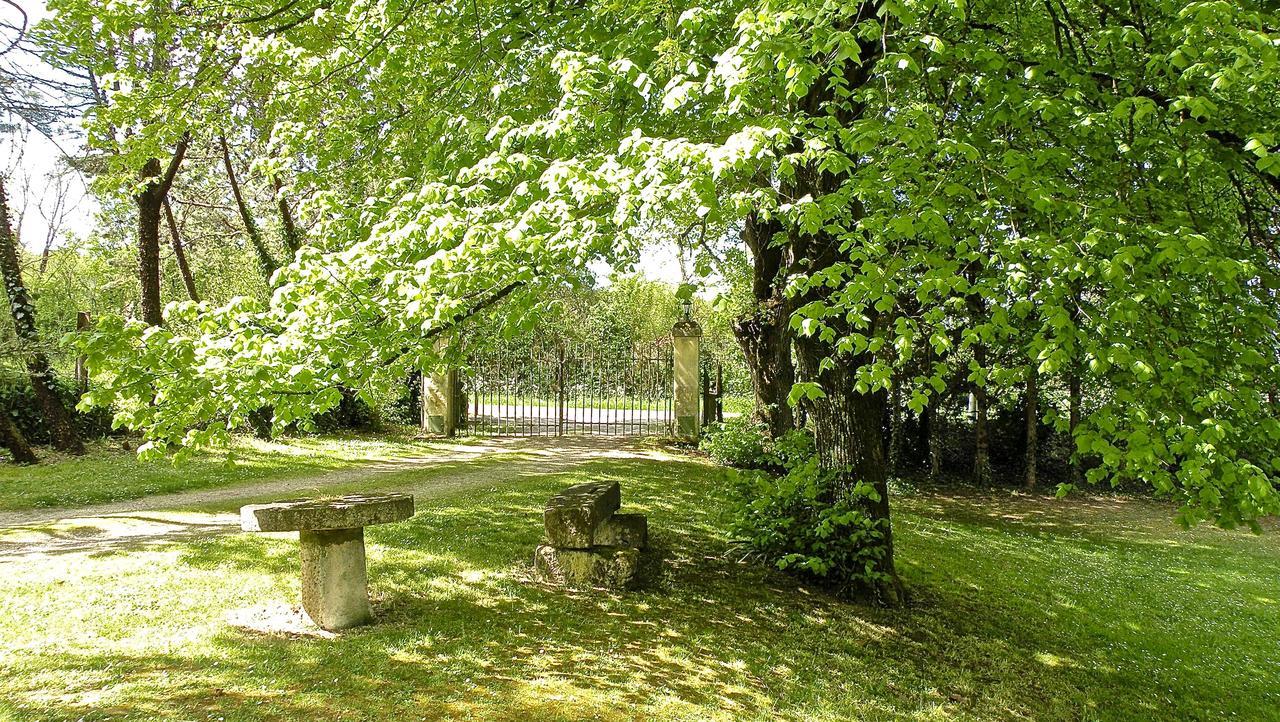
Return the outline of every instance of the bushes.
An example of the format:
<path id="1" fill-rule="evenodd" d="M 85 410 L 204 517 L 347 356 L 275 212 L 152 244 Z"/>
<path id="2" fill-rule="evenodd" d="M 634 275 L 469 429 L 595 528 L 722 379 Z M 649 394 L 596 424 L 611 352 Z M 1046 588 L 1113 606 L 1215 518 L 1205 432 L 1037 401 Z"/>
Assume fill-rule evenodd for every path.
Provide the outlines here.
<path id="1" fill-rule="evenodd" d="M 3 368 L 0 372 L 0 413 L 8 413 L 16 426 L 30 444 L 48 444 L 51 439 L 45 423 L 45 414 L 34 394 L 26 372 Z M 57 389 L 68 409 L 72 409 L 72 416 L 78 432 L 86 439 L 101 437 L 111 433 L 111 411 L 106 409 L 96 409 L 87 413 L 74 410 L 81 394 L 74 381 L 57 376 Z"/>
<path id="2" fill-rule="evenodd" d="M 716 463 L 727 466 L 742 468 L 764 468 L 767 464 L 765 445 L 766 439 L 763 426 L 754 422 L 745 415 L 719 424 L 710 425 L 705 432 L 698 447 L 708 454 Z"/>
<path id="3" fill-rule="evenodd" d="M 820 470 L 812 437 L 806 431 L 794 430 L 776 440 L 766 439 L 762 427 L 739 418 L 711 428 L 700 445 L 716 462 L 738 468 L 730 470 L 729 530 L 750 551 L 750 555 L 845 594 L 875 586 L 880 579 L 874 564 L 884 554 L 883 535 L 877 522 L 865 513 L 862 503 L 879 499 L 873 486 L 861 482 L 837 495 L 835 487 L 837 472 Z"/>
<path id="4" fill-rule="evenodd" d="M 342 387 L 339 404 L 314 418 L 314 427 L 316 431 L 327 433 L 342 430 L 366 430 L 376 428 L 379 424 L 379 418 L 376 410 L 353 390 Z"/>

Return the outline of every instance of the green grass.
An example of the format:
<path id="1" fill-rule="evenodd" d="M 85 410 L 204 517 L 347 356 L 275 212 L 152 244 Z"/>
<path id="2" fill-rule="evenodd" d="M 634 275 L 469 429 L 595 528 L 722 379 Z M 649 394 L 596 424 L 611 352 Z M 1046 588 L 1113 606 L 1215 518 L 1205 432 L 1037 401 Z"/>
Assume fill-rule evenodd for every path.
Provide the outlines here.
<path id="1" fill-rule="evenodd" d="M 925 490 L 896 501 L 897 556 L 914 601 L 905 609 L 888 610 L 843 603 L 774 571 L 742 563 L 721 530 L 721 471 L 693 459 L 608 459 L 566 473 L 521 475 L 515 481 L 424 500 L 412 521 L 367 529 L 372 593 L 380 623 L 329 640 L 254 633 L 229 625 L 225 615 L 239 609 L 297 600 L 296 541 L 289 536 L 226 534 L 186 541 L 2 561 L 7 589 L 0 602 L 0 718 L 55 720 L 89 719 L 365 720 L 406 719 L 1171 720 L 1280 719 L 1280 597 L 1276 580 L 1277 537 L 1213 530 L 1179 531 L 1165 505 L 1120 498 L 1052 499 Z M 563 485 L 603 477 L 622 481 L 624 507 L 648 513 L 655 547 L 642 591 L 621 595 L 564 592 L 531 582 L 527 573 L 545 499 Z M 88 538 L 108 530 L 102 527 L 44 531 Z"/>
<path id="2" fill-rule="evenodd" d="M 210 452 L 177 466 L 167 460 L 140 463 L 133 451 L 122 449 L 119 441 L 100 442 L 90 445 L 89 453 L 81 458 L 42 453 L 43 463 L 32 466 L 0 465 L 0 512 L 47 507 L 64 507 L 125 500 L 157 494 L 222 487 L 250 482 L 292 478 L 360 465 L 369 462 L 431 454 L 439 446 L 413 439 L 409 431 L 393 433 L 304 436 L 267 442 L 248 437 L 239 437 L 231 449 Z"/>

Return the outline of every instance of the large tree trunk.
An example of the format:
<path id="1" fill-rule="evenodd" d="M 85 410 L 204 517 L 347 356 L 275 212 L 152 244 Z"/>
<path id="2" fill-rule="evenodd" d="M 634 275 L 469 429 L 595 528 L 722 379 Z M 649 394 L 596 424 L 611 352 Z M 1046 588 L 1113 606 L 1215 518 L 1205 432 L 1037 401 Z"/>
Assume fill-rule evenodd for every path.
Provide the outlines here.
<path id="1" fill-rule="evenodd" d="M 151 183 L 135 196 L 138 214 L 140 305 L 144 322 L 152 326 L 158 326 L 163 324 L 160 275 L 159 228 L 161 219 L 164 194 L 160 193 L 158 184 Z M 150 177 L 159 174 L 160 163 L 157 159 L 151 159 L 144 168 L 144 176 Z"/>
<path id="2" fill-rule="evenodd" d="M 73 454 L 84 454 L 83 444 L 75 428 L 71 414 L 58 394 L 54 375 L 46 356 L 40 349 L 35 315 L 36 311 L 22 279 L 18 251 L 18 239 L 10 224 L 7 197 L 2 179 L 0 179 L 0 273 L 11 310 L 16 335 L 24 350 L 25 360 L 33 393 L 41 407 L 55 448 Z"/>
<path id="3" fill-rule="evenodd" d="M 880 553 L 872 568 L 880 578 L 868 591 L 887 604 L 900 604 L 906 596 L 894 564 L 887 467 L 882 429 L 887 403 L 885 391 L 861 393 L 856 390 L 855 375 L 857 369 L 876 360 L 869 354 L 841 354 L 837 347 L 838 341 L 852 331 L 846 316 L 836 315 L 823 319 L 833 333 L 829 338 L 823 334 L 797 335 L 794 342 L 799 380 L 820 385 L 825 395 L 807 400 L 805 406 L 813 431 L 820 468 L 835 475 L 832 500 L 856 504 L 876 524 L 881 534 Z M 838 240 L 823 230 L 813 234 L 793 228 L 788 236 L 793 270 L 815 275 L 848 260 Z M 797 172 L 791 195 L 819 197 L 837 191 L 841 179 L 807 166 Z M 816 302 L 839 308 L 833 289 L 825 284 L 814 284 L 797 299 L 797 307 Z M 875 490 L 875 499 L 856 494 L 857 485 L 867 483 Z M 874 328 L 884 320 L 871 310 L 870 327 Z M 816 107 L 822 103 L 821 92 L 806 99 Z"/>
<path id="4" fill-rule="evenodd" d="M 188 262 L 177 224 L 167 196 L 163 201 L 163 209 L 167 224 L 170 231 L 172 247 L 182 280 L 190 300 L 198 303 L 200 300 Z"/>
<path id="5" fill-rule="evenodd" d="M 796 427 L 795 417 L 788 398 L 795 376 L 792 354 L 792 337 L 789 327 L 791 306 L 784 294 L 782 284 L 783 249 L 772 241 L 784 229 L 775 221 L 762 219 L 753 214 L 746 219 L 741 237 L 752 255 L 753 271 L 752 293 L 757 305 L 733 324 L 735 336 L 744 354 L 751 378 L 755 400 L 755 415 L 765 426 L 770 438 L 776 438 Z"/>
<path id="6" fill-rule="evenodd" d="M 1081 461 L 1079 454 L 1075 452 L 1075 435 L 1080 422 L 1082 398 L 1081 380 L 1079 370 L 1074 368 L 1070 372 L 1068 383 L 1069 387 L 1069 410 L 1068 417 L 1069 434 L 1073 451 L 1071 458 L 1071 482 L 1077 484 L 1083 482 L 1083 473 Z"/>
<path id="7" fill-rule="evenodd" d="M 163 321 L 160 288 L 160 227 L 165 199 L 186 153 L 191 137 L 184 134 L 177 145 L 169 164 L 162 175 L 160 159 L 147 160 L 139 174 L 144 183 L 142 189 L 135 194 L 134 200 L 138 210 L 140 305 L 144 322 L 153 326 L 162 325 Z"/>
<path id="8" fill-rule="evenodd" d="M 989 396 L 987 388 L 984 384 L 975 384 L 973 388 L 975 407 L 974 432 L 975 452 L 973 478 L 976 483 L 983 484 L 989 483 L 992 477 L 989 448 L 988 416 Z M 974 348 L 975 362 L 981 367 L 985 368 L 987 361 L 986 350 L 984 346 L 980 345 Z"/>
<path id="9" fill-rule="evenodd" d="M 6 410 L 0 408 L 0 446 L 8 450 L 13 458 L 14 463 L 25 465 L 38 463 L 38 459 L 31 447 L 13 422 Z"/>
<path id="10" fill-rule="evenodd" d="M 229 148 L 225 137 L 220 135 L 219 139 L 225 168 L 235 202 L 248 236 L 257 256 L 263 276 L 269 281 L 278 264 L 266 246 L 264 239 L 243 196 L 235 171 Z"/>
<path id="11" fill-rule="evenodd" d="M 838 473 L 831 501 L 853 502 L 877 523 L 883 536 L 881 542 L 882 552 L 873 569 L 883 577 L 869 592 L 888 605 L 903 602 L 904 592 L 894 564 L 887 467 L 883 444 L 882 423 L 886 409 L 886 392 L 857 393 L 852 372 L 866 359 L 846 359 L 822 371 L 821 366 L 823 359 L 835 357 L 835 347 L 815 336 L 798 337 L 795 341 L 799 375 L 803 380 L 820 382 L 826 396 L 806 402 L 821 468 Z M 853 490 L 858 483 L 869 483 L 876 491 L 876 500 L 853 495 Z"/>
<path id="12" fill-rule="evenodd" d="M 777 438 L 795 427 L 795 417 L 788 396 L 794 382 L 794 369 L 791 353 L 791 336 L 787 327 L 789 317 L 782 302 L 776 300 L 763 303 L 751 315 L 738 319 L 734 326 L 735 335 L 745 356 L 753 387 L 756 417 L 764 424 L 769 437 Z"/>
<path id="13" fill-rule="evenodd" d="M 1038 447 L 1038 428 L 1039 418 L 1038 409 L 1039 401 L 1038 376 L 1036 364 L 1033 360 L 1027 367 L 1025 419 L 1026 429 L 1025 464 L 1025 485 L 1027 490 L 1035 490 L 1037 483 Z"/>
<path id="14" fill-rule="evenodd" d="M 859 365 L 872 359 L 838 354 L 834 340 L 813 336 L 792 338 L 789 323 L 792 310 L 809 301 L 823 300 L 838 308 L 832 289 L 824 285 L 813 288 L 794 303 L 782 293 L 783 271 L 813 275 L 849 259 L 833 236 L 822 229 L 812 234 L 793 227 L 775 243 L 781 229 L 771 221 L 750 217 L 741 236 L 753 254 L 753 293 L 758 305 L 746 319 L 739 320 L 737 333 L 756 381 L 757 403 L 763 408 L 773 407 L 778 414 L 766 420 L 776 432 L 788 428 L 786 397 L 777 398 L 778 391 L 792 387 L 785 377 L 787 369 L 803 380 L 820 384 L 826 395 L 806 402 L 805 409 L 814 432 L 819 465 L 836 476 L 829 501 L 848 501 L 857 505 L 876 525 L 882 535 L 874 568 L 880 580 L 872 591 L 885 603 L 898 603 L 905 596 L 894 566 L 886 464 L 881 427 L 887 403 L 883 392 L 863 394 L 856 392 L 852 377 Z M 813 118 L 849 127 L 862 113 L 845 102 L 844 92 L 855 92 L 869 82 L 871 71 L 884 49 L 879 39 L 859 40 L 861 52 L 814 80 L 807 95 L 797 101 L 793 110 Z M 816 165 L 799 168 L 782 191 L 783 197 L 821 199 L 839 191 L 845 174 L 821 171 Z M 859 17 L 875 17 L 883 6 L 879 0 L 864 1 Z M 864 482 L 876 490 L 876 500 L 854 492 L 857 485 Z M 837 337 L 850 330 L 843 318 L 831 319 Z M 759 187 L 772 187 L 771 178 L 757 178 Z M 862 569 L 846 570 L 853 578 L 861 575 Z M 790 347 L 794 346 L 796 365 L 792 368 Z M 860 206 L 849 210 L 856 216 L 861 210 Z M 826 67 L 828 58 L 815 58 Z M 796 138 L 796 151 L 801 150 L 801 140 Z M 835 361 L 824 369 L 823 360 Z"/>

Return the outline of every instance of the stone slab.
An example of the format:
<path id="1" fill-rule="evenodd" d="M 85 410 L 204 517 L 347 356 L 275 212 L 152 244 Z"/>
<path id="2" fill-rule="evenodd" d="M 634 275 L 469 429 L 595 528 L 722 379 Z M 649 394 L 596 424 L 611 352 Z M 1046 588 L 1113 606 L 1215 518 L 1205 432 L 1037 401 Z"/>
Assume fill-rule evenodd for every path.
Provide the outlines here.
<path id="1" fill-rule="evenodd" d="M 414 502 L 411 494 L 373 494 L 369 495 L 351 495 L 330 499 L 284 501 L 268 504 L 248 505 L 241 508 L 241 525 L 243 530 L 258 532 L 315 531 L 361 528 L 367 526 L 396 522 L 410 518 L 414 512 Z"/>
<path id="2" fill-rule="evenodd" d="M 596 529 L 594 535 L 595 543 L 602 546 L 629 547 L 643 550 L 648 547 L 647 519 L 643 514 L 633 513 L 615 513 L 601 523 Z"/>
<path id="3" fill-rule="evenodd" d="M 621 498 L 619 484 L 615 482 L 591 482 L 570 487 L 552 497 L 547 503 L 544 513 L 544 524 L 547 540 L 551 546 L 563 549 L 588 549 L 595 545 L 594 534 L 597 527 L 620 507 Z"/>
<path id="4" fill-rule="evenodd" d="M 640 555 L 638 549 L 626 547 L 597 547 L 591 550 L 558 549 L 552 546 L 542 545 L 535 550 L 534 567 L 535 577 L 549 583 L 571 587 L 602 587 L 612 589 L 623 589 L 633 586 L 639 566 Z"/>

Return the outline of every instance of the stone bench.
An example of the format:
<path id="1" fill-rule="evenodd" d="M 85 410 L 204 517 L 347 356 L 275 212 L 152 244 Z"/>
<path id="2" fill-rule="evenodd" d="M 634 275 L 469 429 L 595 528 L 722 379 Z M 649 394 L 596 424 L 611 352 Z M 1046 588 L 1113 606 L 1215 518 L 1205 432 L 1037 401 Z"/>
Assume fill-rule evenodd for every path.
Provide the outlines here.
<path id="1" fill-rule="evenodd" d="M 647 521 L 644 515 L 616 513 L 622 503 L 618 482 L 591 482 L 570 487 L 551 498 L 543 511 L 546 542 L 537 548 L 534 560 L 535 576 L 544 581 L 571 586 L 598 586 L 623 589 L 633 584 L 638 568 L 640 551 L 647 547 Z"/>
<path id="2" fill-rule="evenodd" d="M 409 519 L 415 513 L 413 496 L 405 494 L 382 494 L 378 495 L 350 495 L 332 499 L 288 501 L 241 507 L 242 530 L 254 532 L 300 532 L 302 607 L 314 623 L 325 630 L 341 630 L 372 621 L 367 589 L 367 578 L 363 527 Z"/>

